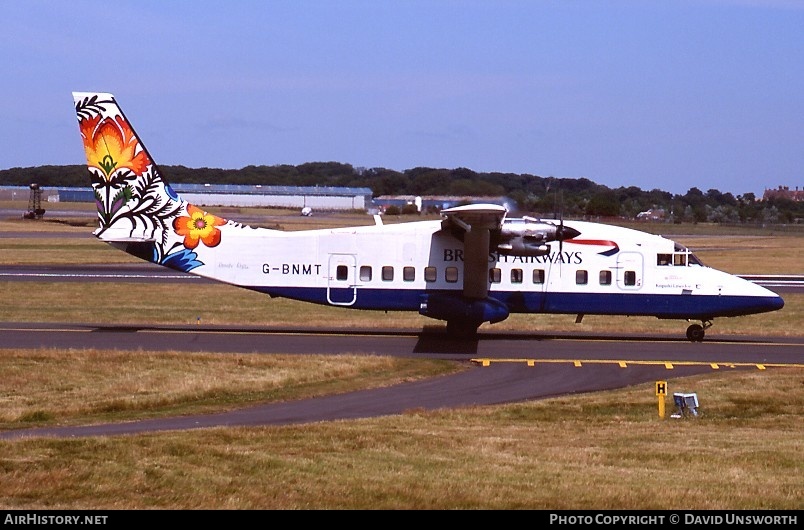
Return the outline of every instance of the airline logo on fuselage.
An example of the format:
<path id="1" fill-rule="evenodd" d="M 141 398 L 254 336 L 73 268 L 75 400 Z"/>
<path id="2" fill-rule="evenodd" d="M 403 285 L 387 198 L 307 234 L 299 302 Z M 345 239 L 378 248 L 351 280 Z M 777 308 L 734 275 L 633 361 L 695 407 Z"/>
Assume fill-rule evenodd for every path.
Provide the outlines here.
<path id="1" fill-rule="evenodd" d="M 514 256 L 491 252 L 488 256 L 488 263 L 495 263 L 499 262 L 508 263 L 521 263 L 525 264 L 538 263 L 544 264 L 548 263 L 555 264 L 581 264 L 583 261 L 582 253 L 579 251 L 568 252 L 563 250 L 562 252 L 553 252 L 540 256 Z M 443 251 L 443 262 L 464 262 L 464 251 L 460 248 L 445 248 Z"/>
<path id="2" fill-rule="evenodd" d="M 579 245 L 601 246 L 612 247 L 607 250 L 597 253 L 604 256 L 611 256 L 619 252 L 619 245 L 615 241 L 607 240 L 578 239 L 574 238 L 570 241 L 574 244 Z"/>

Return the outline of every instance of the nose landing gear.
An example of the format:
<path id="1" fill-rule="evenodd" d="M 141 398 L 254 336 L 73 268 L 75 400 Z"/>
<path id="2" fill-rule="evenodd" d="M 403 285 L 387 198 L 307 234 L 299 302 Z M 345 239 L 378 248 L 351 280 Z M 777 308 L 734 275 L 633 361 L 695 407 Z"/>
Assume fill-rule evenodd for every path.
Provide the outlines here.
<path id="1" fill-rule="evenodd" d="M 702 342 L 704 338 L 705 334 L 705 330 L 712 326 L 712 320 L 703 320 L 701 325 L 697 324 L 693 324 L 688 327 L 686 333 L 687 338 L 692 342 Z"/>

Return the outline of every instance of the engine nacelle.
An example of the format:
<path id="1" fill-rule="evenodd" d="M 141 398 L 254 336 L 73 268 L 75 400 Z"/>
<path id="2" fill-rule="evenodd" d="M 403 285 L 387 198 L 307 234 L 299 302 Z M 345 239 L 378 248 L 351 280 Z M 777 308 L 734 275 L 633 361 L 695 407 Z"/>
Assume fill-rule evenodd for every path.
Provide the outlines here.
<path id="1" fill-rule="evenodd" d="M 476 300 L 465 299 L 461 295 L 438 293 L 424 295 L 420 304 L 419 313 L 430 318 L 447 321 L 461 321 L 479 324 L 483 322 L 495 323 L 506 319 L 509 315 L 508 307 L 503 303 L 493 298 L 488 297 L 484 299 Z"/>
<path id="2" fill-rule="evenodd" d="M 549 253 L 550 248 L 546 243 L 552 241 L 561 241 L 575 237 L 581 233 L 573 228 L 547 221 L 543 221 L 530 217 L 524 217 L 520 219 L 506 219 L 499 233 L 496 248 L 501 254 L 519 256 L 542 256 Z"/>
<path id="3" fill-rule="evenodd" d="M 523 217 L 519 219 L 506 219 L 501 229 L 501 238 L 506 239 L 517 237 L 525 237 L 535 241 L 546 242 L 556 240 L 556 235 L 559 227 L 554 223 L 543 221 L 530 217 Z"/>
<path id="4" fill-rule="evenodd" d="M 508 241 L 497 245 L 497 250 L 500 254 L 516 256 L 542 256 L 548 254 L 551 248 L 548 245 L 537 242 L 531 241 L 521 236 L 516 236 Z"/>

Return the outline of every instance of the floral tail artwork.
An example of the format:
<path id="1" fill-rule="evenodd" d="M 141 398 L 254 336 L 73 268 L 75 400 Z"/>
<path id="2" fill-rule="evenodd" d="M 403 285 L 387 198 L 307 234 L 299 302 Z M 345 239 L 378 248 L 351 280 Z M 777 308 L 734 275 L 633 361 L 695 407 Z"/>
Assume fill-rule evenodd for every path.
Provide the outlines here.
<path id="1" fill-rule="evenodd" d="M 222 245 L 226 233 L 250 229 L 209 213 L 181 199 L 164 180 L 160 170 L 131 126 L 112 95 L 107 93 L 73 93 L 74 101 L 98 212 L 99 228 L 94 232 L 98 238 L 112 244 L 140 258 L 184 272 L 204 268 L 216 248 Z"/>

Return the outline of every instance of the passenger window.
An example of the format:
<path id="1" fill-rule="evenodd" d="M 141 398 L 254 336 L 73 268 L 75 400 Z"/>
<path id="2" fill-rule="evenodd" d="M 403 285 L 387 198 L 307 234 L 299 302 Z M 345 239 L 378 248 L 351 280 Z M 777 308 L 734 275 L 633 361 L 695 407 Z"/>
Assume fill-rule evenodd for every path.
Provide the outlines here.
<path id="1" fill-rule="evenodd" d="M 338 265 L 336 269 L 336 279 L 340 281 L 344 281 L 347 280 L 348 276 L 348 267 L 345 265 Z"/>
<path id="2" fill-rule="evenodd" d="M 671 255 L 669 254 L 657 254 L 657 265 L 660 266 L 666 266 L 671 264 Z"/>
<path id="3" fill-rule="evenodd" d="M 433 282 L 436 281 L 437 277 L 437 271 L 436 267 L 430 266 L 426 267 L 425 266 L 424 275 L 425 281 L 429 282 Z"/>
<path id="4" fill-rule="evenodd" d="M 534 269 L 533 272 L 533 283 L 536 284 L 542 284 L 544 283 L 545 275 L 545 271 L 542 269 Z"/>
<path id="5" fill-rule="evenodd" d="M 501 269 L 497 268 L 493 268 L 489 270 L 489 281 L 492 283 L 500 283 L 501 281 Z"/>
<path id="6" fill-rule="evenodd" d="M 588 272 L 585 270 L 577 270 L 576 273 L 576 284 L 582 285 L 588 283 Z"/>
<path id="7" fill-rule="evenodd" d="M 392 281 L 394 278 L 394 268 L 391 266 L 383 266 L 382 269 L 382 280 L 385 281 Z"/>
<path id="8" fill-rule="evenodd" d="M 605 270 L 601 270 L 599 276 L 599 281 L 600 285 L 610 285 L 612 282 L 612 275 L 611 271 Z"/>
<path id="9" fill-rule="evenodd" d="M 673 257 L 673 265 L 676 266 L 686 266 L 686 254 L 674 254 Z"/>
<path id="10" fill-rule="evenodd" d="M 627 286 L 632 286 L 636 285 L 636 272 L 634 271 L 625 271 L 624 274 L 624 284 Z"/>
<path id="11" fill-rule="evenodd" d="M 403 280 L 406 281 L 414 281 L 415 279 L 415 268 L 411 266 L 407 266 L 403 268 Z"/>
<path id="12" fill-rule="evenodd" d="M 366 282 L 371 281 L 372 277 L 372 267 L 370 266 L 365 266 L 365 265 L 360 267 L 360 280 Z"/>
<path id="13" fill-rule="evenodd" d="M 445 271 L 445 278 L 447 282 L 454 283 L 458 281 L 458 271 L 457 267 L 447 267 Z"/>
<path id="14" fill-rule="evenodd" d="M 521 269 L 516 268 L 511 270 L 511 283 L 522 283 L 523 281 L 523 273 L 522 269 Z"/>

